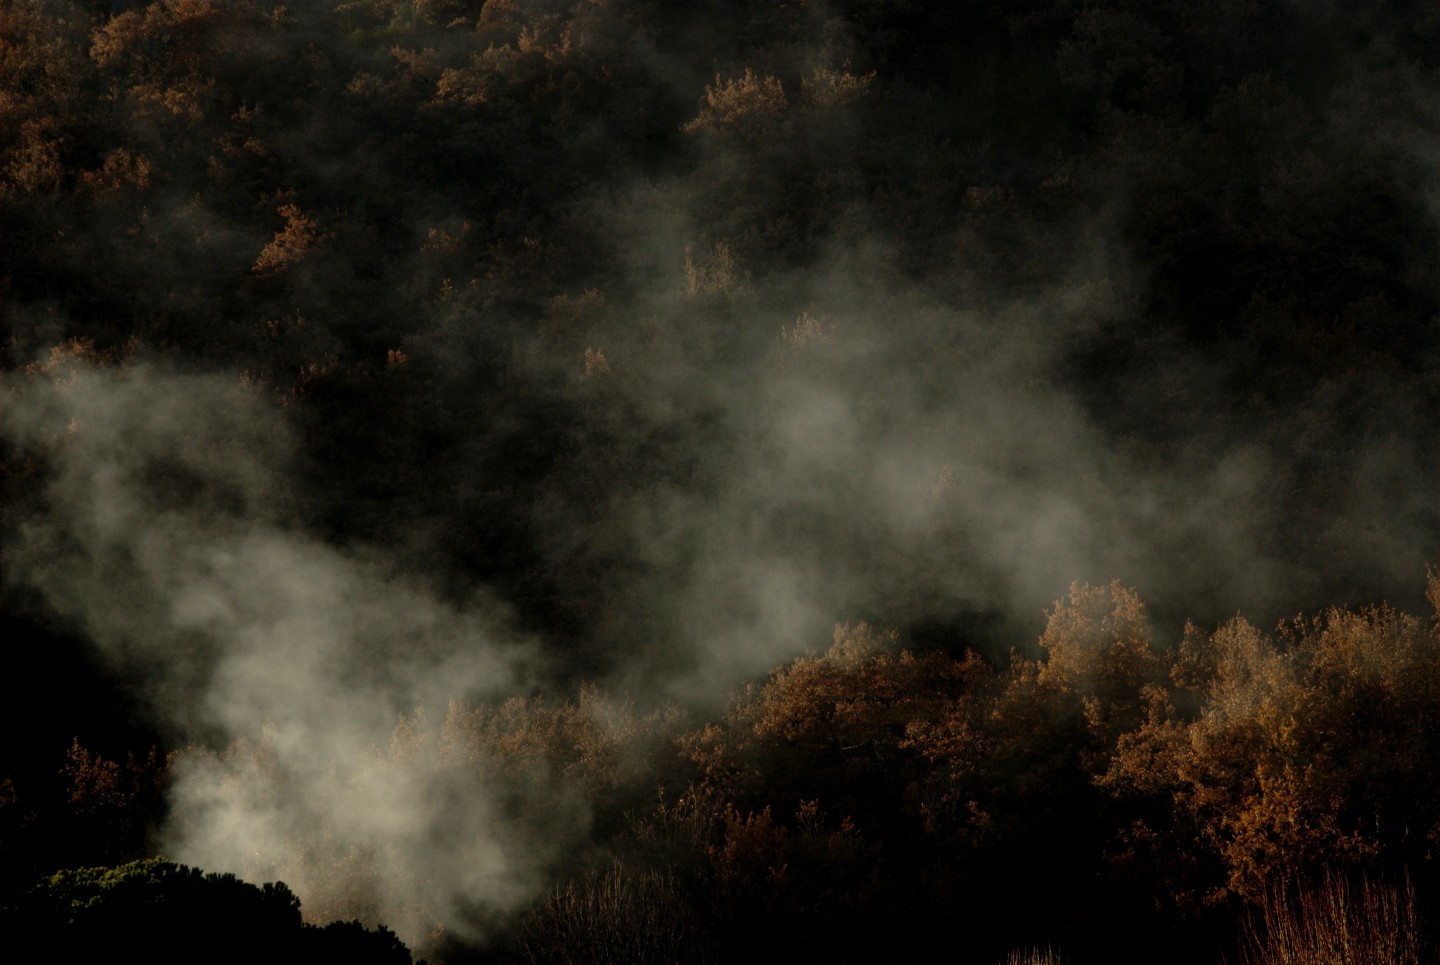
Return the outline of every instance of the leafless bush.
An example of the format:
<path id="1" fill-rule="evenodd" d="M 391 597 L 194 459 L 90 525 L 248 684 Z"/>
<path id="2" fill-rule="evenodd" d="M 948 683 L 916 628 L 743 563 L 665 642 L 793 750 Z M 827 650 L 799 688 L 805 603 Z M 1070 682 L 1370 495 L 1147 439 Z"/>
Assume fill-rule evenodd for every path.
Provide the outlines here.
<path id="1" fill-rule="evenodd" d="M 1059 954 L 1049 947 L 1043 949 L 1039 948 L 1021 949 L 1012 950 L 1002 961 L 1001 965 L 1062 965 L 1062 959 Z"/>
<path id="2" fill-rule="evenodd" d="M 652 870 L 632 870 L 617 862 L 606 870 L 593 872 L 558 886 L 530 915 L 525 924 L 525 947 L 527 960 L 536 963 L 632 963 L 636 965 L 709 962 L 714 958 L 675 878 L 667 872 Z"/>
<path id="3" fill-rule="evenodd" d="M 1427 959 L 1415 889 L 1407 877 L 1397 885 L 1365 878 L 1356 883 L 1331 872 L 1314 886 L 1297 890 L 1278 886 L 1267 892 L 1255 917 L 1247 924 L 1243 962 L 1247 965 L 1418 965 Z"/>

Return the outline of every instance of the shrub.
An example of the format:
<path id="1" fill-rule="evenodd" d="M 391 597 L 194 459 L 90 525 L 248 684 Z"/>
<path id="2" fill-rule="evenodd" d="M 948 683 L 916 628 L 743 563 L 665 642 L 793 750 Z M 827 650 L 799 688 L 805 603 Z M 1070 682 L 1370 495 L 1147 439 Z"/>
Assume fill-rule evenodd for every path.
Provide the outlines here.
<path id="1" fill-rule="evenodd" d="M 210 874 L 156 857 L 111 868 L 99 867 L 59 871 L 0 908 L 0 921 L 18 946 L 29 947 L 36 956 L 63 961 L 98 961 L 116 957 L 141 957 L 148 962 L 289 962 L 339 960 L 376 965 L 410 965 L 409 952 L 389 930 L 368 931 L 357 923 L 337 923 L 322 929 L 302 924 L 299 899 L 280 881 L 257 886 L 228 875 Z"/>

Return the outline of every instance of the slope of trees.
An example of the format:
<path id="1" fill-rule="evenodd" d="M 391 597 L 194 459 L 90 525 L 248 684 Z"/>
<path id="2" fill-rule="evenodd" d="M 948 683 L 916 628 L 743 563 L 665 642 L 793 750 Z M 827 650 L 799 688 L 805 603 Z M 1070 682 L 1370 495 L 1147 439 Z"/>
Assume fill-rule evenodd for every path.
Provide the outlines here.
<path id="1" fill-rule="evenodd" d="M 1434 215 L 1440 15 L 1424 4 L 1095 0 L 663 3 L 658 0 L 0 0 L 0 632 L 32 671 L 9 673 L 0 749 L 0 885 L 48 923 L 108 874 L 168 909 L 207 889 L 238 918 L 298 928 L 290 897 L 142 860 L 187 819 L 177 774 L 300 817 L 244 845 L 246 878 L 290 881 L 312 918 L 395 926 L 437 960 L 736 960 L 762 942 L 798 958 L 870 960 L 940 937 L 965 961 L 1055 947 L 1074 963 L 1118 956 L 1274 956 L 1347 895 L 1385 922 L 1432 917 L 1440 796 L 1434 777 L 1437 627 L 1414 578 L 1439 557 L 1440 225 Z M 333 742 L 243 709 L 228 646 L 281 632 L 275 583 L 199 593 L 185 569 L 221 569 L 257 533 L 325 570 L 295 585 L 341 586 L 357 613 L 375 587 L 403 586 L 401 631 L 333 671 L 365 723 Z M 338 828 L 335 813 L 406 796 L 444 819 L 386 839 L 387 819 Z M 525 641 L 489 690 L 454 669 L 494 638 Z M 494 873 L 469 873 L 441 838 L 496 829 Z M 290 621 L 312 637 L 365 635 L 329 613 Z M 151 934 L 170 927 L 127 904 L 109 914 Z M 797 657 L 838 622 L 830 649 Z M 76 923 L 81 942 L 113 928 Z"/>
<path id="2" fill-rule="evenodd" d="M 1 146 L 5 367 L 13 371 L 71 336 L 109 352 L 129 343 L 182 364 L 233 369 L 286 405 L 306 441 L 307 521 L 337 538 L 405 547 L 421 531 L 426 567 L 500 586 L 530 622 L 598 666 L 615 640 L 591 618 L 594 600 L 645 587 L 647 548 L 580 510 L 591 494 L 623 506 L 643 479 L 689 490 L 719 446 L 750 445 L 724 399 L 675 393 L 665 373 L 708 372 L 718 390 L 764 365 L 781 316 L 843 314 L 855 299 L 821 294 L 839 270 L 874 277 L 860 303 L 876 321 L 837 326 L 878 367 L 943 393 L 939 372 L 975 349 L 957 314 L 1048 303 L 1080 320 L 1039 334 L 1055 346 L 1054 372 L 1124 458 L 1194 476 L 1241 440 L 1265 467 L 1254 539 L 1310 600 L 1380 599 L 1435 554 L 1408 534 L 1434 531 L 1434 505 L 1407 505 L 1400 520 L 1380 512 L 1372 494 L 1434 476 L 1424 416 L 1433 406 L 1436 234 L 1428 205 L 1430 16 L 1360 17 L 1264 2 L 1196 12 L 1180 4 L 873 5 L 713 5 L 680 13 L 640 0 L 595 4 L 246 3 L 5 5 Z M 1223 587 L 1196 587 L 1166 615 L 1224 614 Z M 609 360 L 605 390 L 584 376 L 587 349 Z M 565 541 L 554 535 L 554 514 L 586 530 Z M 1354 557 L 1395 557 L 1385 574 Z"/>

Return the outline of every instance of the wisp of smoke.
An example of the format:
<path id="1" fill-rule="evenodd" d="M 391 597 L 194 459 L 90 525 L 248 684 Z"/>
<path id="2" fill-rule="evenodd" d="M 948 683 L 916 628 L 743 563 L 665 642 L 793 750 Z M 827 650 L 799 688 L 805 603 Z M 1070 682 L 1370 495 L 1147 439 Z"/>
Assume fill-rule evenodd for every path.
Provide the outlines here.
<path id="1" fill-rule="evenodd" d="M 179 736 L 241 742 L 221 755 L 195 750 L 179 756 L 165 847 L 175 860 L 267 879 L 283 877 L 301 894 L 352 908 L 371 912 L 412 939 L 440 920 L 462 928 L 486 910 L 508 910 L 534 893 L 546 862 L 588 829 L 583 801 L 552 798 L 542 830 L 531 812 L 523 829 L 497 805 L 495 790 L 480 773 L 465 776 L 384 754 L 398 718 L 455 699 L 489 699 L 522 689 L 535 671 L 532 651 L 508 632 L 499 605 L 456 608 L 375 561 L 325 545 L 285 525 L 283 471 L 288 450 L 285 428 L 273 408 L 231 379 L 131 365 L 123 369 L 78 368 L 66 379 L 16 383 L 7 420 L 17 442 L 44 452 L 50 476 L 45 512 L 24 525 L 10 562 L 11 577 L 40 589 L 55 610 L 79 624 L 108 657 L 146 681 L 151 702 Z M 346 861 L 364 868 L 343 882 L 334 879 Z"/>

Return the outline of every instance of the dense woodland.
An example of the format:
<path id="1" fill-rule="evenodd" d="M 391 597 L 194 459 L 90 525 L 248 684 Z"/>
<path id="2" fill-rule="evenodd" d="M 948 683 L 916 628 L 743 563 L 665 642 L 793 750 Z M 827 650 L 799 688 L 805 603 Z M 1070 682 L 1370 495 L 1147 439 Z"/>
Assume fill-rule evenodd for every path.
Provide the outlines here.
<path id="1" fill-rule="evenodd" d="M 0 919 L 66 955 L 135 944 L 164 959 L 228 929 L 292 956 L 444 962 L 735 962 L 766 946 L 800 961 L 880 961 L 939 942 L 957 962 L 1271 962 L 1322 918 L 1390 962 L 1428 961 L 1440 856 L 1440 445 L 1440 9 L 1421 3 L 1133 0 L 293 0 L 0 0 L 0 634 L 9 656 L 0 744 Z"/>

